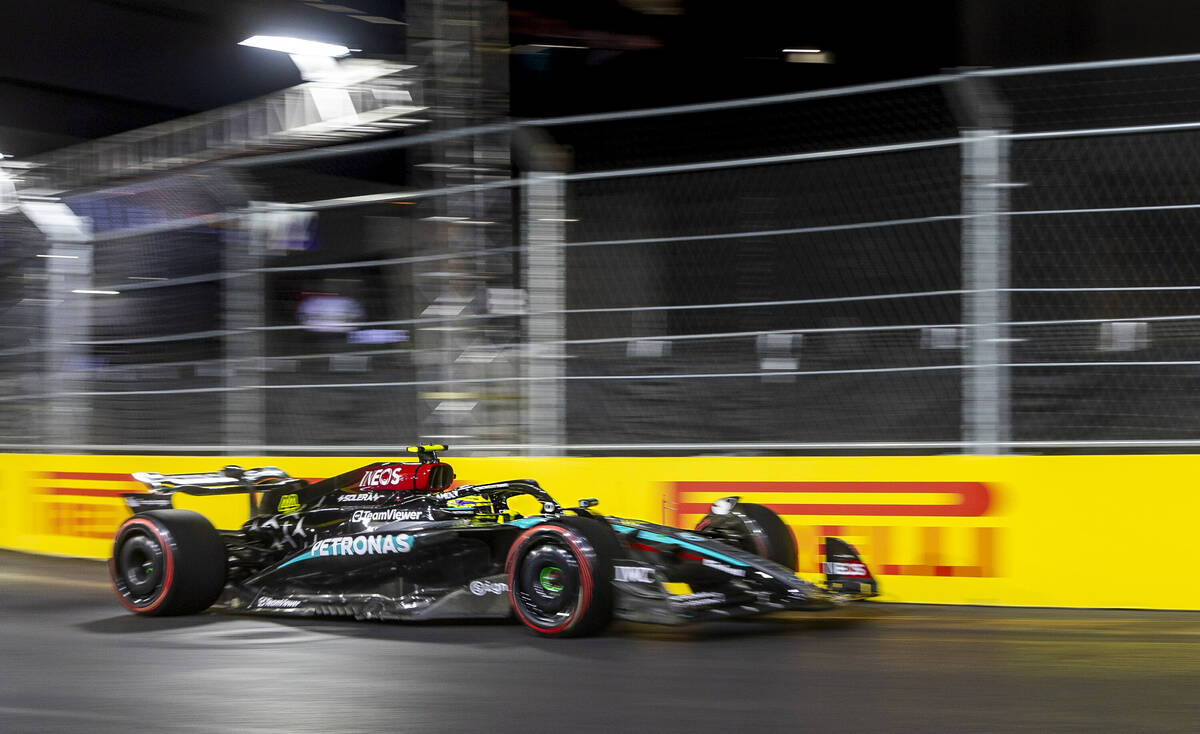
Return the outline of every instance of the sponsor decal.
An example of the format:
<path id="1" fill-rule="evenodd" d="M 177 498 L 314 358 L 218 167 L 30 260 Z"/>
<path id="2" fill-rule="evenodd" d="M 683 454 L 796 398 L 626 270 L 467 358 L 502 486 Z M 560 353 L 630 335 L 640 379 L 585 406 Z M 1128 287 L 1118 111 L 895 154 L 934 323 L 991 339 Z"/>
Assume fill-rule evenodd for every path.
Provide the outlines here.
<path id="1" fill-rule="evenodd" d="M 742 577 L 746 575 L 745 569 L 736 568 L 719 562 L 715 560 L 706 558 L 702 560 L 702 565 L 708 567 L 718 570 L 731 575 Z"/>
<path id="2" fill-rule="evenodd" d="M 716 592 L 703 592 L 699 593 L 670 597 L 670 603 L 675 606 L 686 607 L 708 606 L 724 602 L 726 598 L 725 594 Z"/>
<path id="3" fill-rule="evenodd" d="M 32 507 L 34 532 L 41 534 L 81 538 L 91 538 L 112 541 L 113 529 L 120 525 L 129 515 L 129 510 L 122 505 L 115 503 L 111 506 L 105 505 L 55 501 L 59 498 L 53 498 L 49 501 L 39 497 Z"/>
<path id="4" fill-rule="evenodd" d="M 653 583 L 654 579 L 654 573 L 651 568 L 638 566 L 614 566 L 614 581 L 638 583 Z"/>
<path id="5" fill-rule="evenodd" d="M 356 522 L 389 522 L 415 520 L 419 520 L 425 518 L 425 513 L 417 510 L 400 510 L 395 508 L 380 511 L 362 510 L 356 511 L 352 516 L 352 520 Z"/>
<path id="6" fill-rule="evenodd" d="M 412 547 L 412 536 L 408 534 L 398 534 L 394 535 L 363 535 L 329 538 L 316 541 L 309 553 L 309 557 L 380 555 L 381 554 L 408 553 Z"/>
<path id="7" fill-rule="evenodd" d="M 781 515 L 817 516 L 830 515 L 909 517 L 976 517 L 986 515 L 991 504 L 989 485 L 979 482 L 675 482 L 676 496 L 684 495 L 678 509 L 681 514 L 706 514 L 710 508 L 710 503 L 692 500 L 692 493 L 722 493 L 737 489 L 745 500 L 750 493 L 782 493 L 788 496 L 816 495 L 822 497 L 839 494 L 854 497 L 873 497 L 874 502 L 778 502 L 768 501 L 768 506 Z M 917 504 L 889 502 L 896 495 L 913 496 L 927 496 L 929 501 Z M 951 497 L 954 501 L 946 502 L 945 497 Z"/>
<path id="8" fill-rule="evenodd" d="M 672 498 L 678 508 L 672 524 L 686 525 L 710 512 L 712 500 L 735 493 L 744 501 L 765 504 L 785 519 L 796 537 L 802 572 L 822 572 L 825 555 L 824 537 L 853 537 L 877 576 L 910 576 L 996 578 L 1004 529 L 989 523 L 949 526 L 942 518 L 983 518 L 995 515 L 999 497 L 996 485 L 974 481 L 674 481 Z M 862 520 L 844 525 L 822 524 L 822 516 L 856 517 Z M 950 554 L 951 547 L 967 550 Z M 901 555 L 901 548 L 914 548 Z"/>
<path id="9" fill-rule="evenodd" d="M 299 511 L 301 506 L 297 494 L 288 494 L 280 497 L 277 507 L 278 513 L 293 513 Z"/>
<path id="10" fill-rule="evenodd" d="M 302 541 L 310 535 L 303 527 L 305 518 L 301 517 L 297 521 L 293 529 L 288 519 L 283 522 L 281 530 L 285 533 L 285 537 L 294 542 Z"/>
<path id="11" fill-rule="evenodd" d="M 282 543 L 297 549 L 303 546 L 310 533 L 303 528 L 305 517 L 297 517 L 294 522 L 288 515 L 276 515 L 264 520 L 256 519 L 250 523 L 249 529 L 253 531 L 273 530 L 272 548 L 279 549 Z"/>
<path id="12" fill-rule="evenodd" d="M 145 493 L 145 488 L 128 474 L 83 472 L 52 471 L 30 474 L 30 478 L 36 485 L 36 498 L 30 507 L 33 533 L 79 538 L 100 539 L 111 542 L 114 529 L 129 516 L 129 511 L 120 497 L 127 493 Z M 157 499 L 148 495 L 139 497 L 145 509 L 151 508 Z M 95 498 L 107 498 L 109 502 L 99 501 Z"/>
<path id="13" fill-rule="evenodd" d="M 338 502 L 376 502 L 384 496 L 380 493 L 366 492 L 365 493 L 343 494 L 338 497 Z"/>
<path id="14" fill-rule="evenodd" d="M 822 564 L 823 574 L 848 577 L 869 577 L 869 573 L 865 564 L 857 562 L 826 562 Z"/>
<path id="15" fill-rule="evenodd" d="M 255 603 L 256 608 L 295 608 L 300 606 L 301 602 L 295 599 L 280 599 L 269 597 L 259 597 Z"/>
<path id="16" fill-rule="evenodd" d="M 478 596 L 483 596 L 489 594 L 503 594 L 508 592 L 509 588 L 507 583 L 497 582 L 493 582 L 485 580 L 473 580 L 468 587 L 471 594 Z"/>
<path id="17" fill-rule="evenodd" d="M 146 495 L 148 496 L 140 496 L 132 498 L 134 504 L 130 507 L 136 507 L 137 511 L 149 509 L 173 509 L 173 504 L 170 497 L 157 497 Z"/>
<path id="18" fill-rule="evenodd" d="M 391 488 L 403 482 L 411 485 L 413 476 L 407 472 L 412 466 L 401 465 L 393 467 L 387 467 L 366 472 L 361 476 L 358 489 L 362 490 L 387 487 Z"/>

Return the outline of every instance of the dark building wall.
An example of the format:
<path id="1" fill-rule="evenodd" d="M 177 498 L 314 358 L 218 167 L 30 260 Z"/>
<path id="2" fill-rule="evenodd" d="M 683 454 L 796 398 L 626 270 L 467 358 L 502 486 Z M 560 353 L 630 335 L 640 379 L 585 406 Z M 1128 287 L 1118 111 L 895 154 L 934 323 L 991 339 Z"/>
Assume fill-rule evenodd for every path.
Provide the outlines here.
<path id="1" fill-rule="evenodd" d="M 1178 0 L 1054 0 L 1050 2 L 1015 2 L 1011 0 L 964 0 L 961 9 L 961 54 L 964 65 L 1000 67 L 1200 52 L 1200 4 Z"/>

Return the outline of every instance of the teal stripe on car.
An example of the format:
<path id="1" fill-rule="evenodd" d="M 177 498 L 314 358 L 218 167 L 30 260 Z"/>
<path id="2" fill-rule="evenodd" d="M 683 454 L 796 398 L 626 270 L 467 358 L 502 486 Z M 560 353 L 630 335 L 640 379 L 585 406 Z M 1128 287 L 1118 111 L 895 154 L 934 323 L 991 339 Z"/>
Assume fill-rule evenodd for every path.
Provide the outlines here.
<path id="1" fill-rule="evenodd" d="M 296 562 L 313 558 L 311 549 L 279 565 L 278 568 L 283 568 Z"/>
<path id="2" fill-rule="evenodd" d="M 721 553 L 687 541 L 667 535 L 642 529 L 636 537 L 668 545 L 675 545 L 722 561 L 734 566 L 749 567 L 749 564 Z M 625 534 L 639 529 L 620 525 L 613 525 L 614 528 Z"/>
<path id="3" fill-rule="evenodd" d="M 504 524 L 512 525 L 524 529 L 528 528 L 541 523 L 546 522 L 544 518 L 532 517 L 534 518 L 521 518 Z"/>

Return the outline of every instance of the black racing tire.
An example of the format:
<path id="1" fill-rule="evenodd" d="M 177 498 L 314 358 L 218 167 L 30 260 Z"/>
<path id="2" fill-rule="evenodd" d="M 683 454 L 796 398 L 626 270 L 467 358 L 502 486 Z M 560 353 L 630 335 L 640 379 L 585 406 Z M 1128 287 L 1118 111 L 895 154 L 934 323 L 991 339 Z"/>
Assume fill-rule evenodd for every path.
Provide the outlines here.
<path id="1" fill-rule="evenodd" d="M 579 637 L 598 633 L 611 622 L 613 614 L 613 561 L 619 552 L 619 543 L 611 529 L 602 521 L 583 517 L 563 517 L 528 528 L 515 540 L 508 553 L 506 565 L 510 602 L 516 617 L 536 634 L 546 637 Z"/>
<path id="2" fill-rule="evenodd" d="M 226 550 L 218 532 L 204 516 L 192 511 L 171 509 L 150 511 L 134 515 L 123 522 L 115 536 L 112 555 L 108 564 L 111 579 L 119 601 L 130 611 L 146 616 L 168 616 L 194 614 L 204 611 L 216 601 L 224 588 L 227 568 Z"/>
<path id="3" fill-rule="evenodd" d="M 738 502 L 730 513 L 725 515 L 710 514 L 701 519 L 694 529 L 730 544 L 796 571 L 798 566 L 796 541 L 790 528 L 774 511 L 764 505 Z"/>

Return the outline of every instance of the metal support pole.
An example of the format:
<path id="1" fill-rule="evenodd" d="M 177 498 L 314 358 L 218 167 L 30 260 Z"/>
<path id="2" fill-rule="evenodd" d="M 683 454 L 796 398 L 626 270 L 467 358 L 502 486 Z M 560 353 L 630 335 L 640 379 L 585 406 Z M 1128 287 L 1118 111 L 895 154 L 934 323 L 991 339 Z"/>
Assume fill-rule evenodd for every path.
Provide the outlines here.
<path id="1" fill-rule="evenodd" d="M 267 443 L 265 390 L 260 389 L 264 378 L 265 360 L 264 333 L 261 328 L 265 323 L 265 277 L 260 271 L 264 263 L 265 238 L 270 226 L 257 226 L 256 218 L 269 216 L 269 210 L 243 216 L 241 227 L 230 228 L 224 242 L 223 312 L 226 332 L 225 343 L 224 444 L 241 448 L 248 454 L 262 453 L 262 447 Z"/>
<path id="2" fill-rule="evenodd" d="M 530 315 L 526 320 L 526 375 L 533 379 L 524 384 L 525 443 L 561 446 L 566 443 L 565 349 L 562 342 L 565 338 L 565 276 L 563 184 L 561 180 L 543 173 L 528 173 L 524 200 L 524 217 L 528 248 L 525 266 L 525 279 Z M 529 451 L 541 455 L 562 454 L 561 448 L 548 451 Z"/>
<path id="3" fill-rule="evenodd" d="M 44 392 L 50 396 L 43 435 L 46 443 L 60 445 L 80 445 L 90 443 L 91 408 L 87 398 L 78 395 L 87 390 L 89 379 L 87 364 L 89 356 L 88 347 L 82 344 L 90 337 L 92 303 L 91 299 L 106 296 L 75 292 L 92 288 L 93 252 L 91 243 L 52 241 L 47 254 L 47 300 L 50 305 L 45 311 L 47 343 Z"/>
<path id="4" fill-rule="evenodd" d="M 963 163 L 963 211 L 964 215 L 962 261 L 964 289 L 964 321 L 967 325 L 964 360 L 963 403 L 964 438 L 969 444 L 968 453 L 987 455 L 1005 453 L 1003 442 L 1011 441 L 1010 342 L 1007 325 L 1009 310 L 1008 293 L 1010 258 L 1008 216 L 1008 141 L 998 129 L 964 130 Z"/>
<path id="5" fill-rule="evenodd" d="M 497 311 L 489 301 L 495 293 L 514 290 L 516 271 L 510 248 L 514 212 L 507 189 L 460 192 L 420 201 L 414 215 L 421 223 L 416 235 L 426 253 L 441 255 L 463 252 L 463 258 L 415 269 L 415 314 L 463 319 L 414 329 L 414 344 L 423 353 L 417 364 L 418 380 L 438 386 L 419 391 L 417 425 L 421 439 L 453 444 L 486 441 L 515 442 L 520 430 L 520 416 L 511 395 L 464 380 L 510 377 L 518 367 L 498 345 L 516 341 L 517 318 L 485 322 L 467 317 Z M 508 114 L 508 4 L 502 0 L 408 0 L 408 52 L 423 76 L 420 104 L 426 108 L 434 130 L 443 133 L 467 126 L 506 122 Z M 415 185 L 425 188 L 446 188 L 501 181 L 512 177 L 509 135 L 507 131 L 471 137 L 448 136 L 430 143 L 413 156 Z M 479 251 L 494 250 L 495 254 L 478 255 Z"/>

